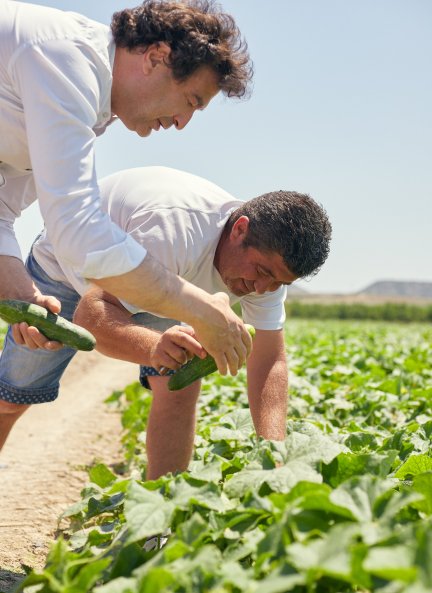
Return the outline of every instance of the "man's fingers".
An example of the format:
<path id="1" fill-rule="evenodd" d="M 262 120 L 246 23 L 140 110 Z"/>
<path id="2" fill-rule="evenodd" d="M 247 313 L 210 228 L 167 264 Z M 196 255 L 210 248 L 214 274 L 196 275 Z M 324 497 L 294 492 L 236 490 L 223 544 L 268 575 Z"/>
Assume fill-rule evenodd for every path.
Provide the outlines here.
<path id="1" fill-rule="evenodd" d="M 43 335 L 36 327 L 30 326 L 26 323 L 22 322 L 23 323 L 12 325 L 12 335 L 17 344 L 24 345 L 32 350 L 39 349 L 45 349 L 51 351 L 55 351 L 60 349 L 64 346 L 59 342 L 50 340 Z"/>
<path id="2" fill-rule="evenodd" d="M 234 349 L 230 350 L 226 355 L 229 371 L 232 376 L 235 376 L 242 365 L 242 364 L 237 353 Z"/>
<path id="3" fill-rule="evenodd" d="M 188 359 L 195 355 L 203 359 L 207 354 L 205 350 L 197 340 L 191 335 L 187 333 L 182 332 L 176 340 L 176 344 L 186 351 L 188 356 Z"/>
<path id="4" fill-rule="evenodd" d="M 21 324 L 13 324 L 11 327 L 12 335 L 15 342 L 19 345 L 25 345 L 25 341 L 20 329 L 20 325 L 23 325 Z"/>
<path id="5" fill-rule="evenodd" d="M 44 307 L 50 311 L 55 314 L 59 314 L 61 310 L 61 303 L 56 297 L 47 295 L 41 295 L 34 301 L 39 305 Z"/>
<path id="6" fill-rule="evenodd" d="M 227 375 L 228 370 L 228 366 L 227 359 L 224 352 L 221 353 L 217 354 L 214 357 L 215 362 L 217 366 L 218 370 L 221 375 Z"/>

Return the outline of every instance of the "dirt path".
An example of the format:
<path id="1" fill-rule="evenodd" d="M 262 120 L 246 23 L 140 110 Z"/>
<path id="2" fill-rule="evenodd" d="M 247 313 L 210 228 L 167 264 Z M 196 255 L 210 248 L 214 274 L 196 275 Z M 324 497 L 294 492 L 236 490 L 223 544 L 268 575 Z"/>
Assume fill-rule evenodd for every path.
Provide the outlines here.
<path id="1" fill-rule="evenodd" d="M 119 454 L 121 425 L 118 414 L 109 410 L 103 400 L 115 389 L 120 389 L 138 378 L 137 365 L 106 358 L 92 351 L 92 353 L 78 353 L 63 377 L 60 396 L 56 402 L 33 406 L 18 422 L 0 456 L 0 593 L 7 593 L 23 573 L 22 564 L 33 567 L 43 567 L 49 545 L 55 535 L 58 517 L 70 504 L 79 500 L 79 494 L 86 481 L 87 475 L 83 468 L 95 460 L 103 461 L 109 465 L 121 459 Z"/>

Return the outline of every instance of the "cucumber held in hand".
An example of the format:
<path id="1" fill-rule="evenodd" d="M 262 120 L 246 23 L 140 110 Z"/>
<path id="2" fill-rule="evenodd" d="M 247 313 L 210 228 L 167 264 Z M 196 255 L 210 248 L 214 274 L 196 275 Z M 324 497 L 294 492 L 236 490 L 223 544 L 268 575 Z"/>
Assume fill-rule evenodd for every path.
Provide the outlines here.
<path id="1" fill-rule="evenodd" d="M 93 335 L 85 329 L 57 315 L 38 305 L 18 300 L 2 300 L 0 303 L 0 317 L 10 324 L 25 322 L 29 325 L 37 328 L 50 340 L 55 340 L 60 342 L 77 350 L 92 351 L 96 345 L 96 341 Z"/>
<path id="2" fill-rule="evenodd" d="M 209 355 L 202 359 L 195 355 L 191 360 L 180 368 L 177 372 L 170 376 L 168 383 L 168 389 L 172 391 L 183 389 L 191 384 L 198 379 L 202 378 L 216 371 L 217 367 L 216 363 L 213 357 Z M 255 328 L 249 324 L 245 324 L 245 326 L 249 332 L 252 338 L 255 336 Z"/>

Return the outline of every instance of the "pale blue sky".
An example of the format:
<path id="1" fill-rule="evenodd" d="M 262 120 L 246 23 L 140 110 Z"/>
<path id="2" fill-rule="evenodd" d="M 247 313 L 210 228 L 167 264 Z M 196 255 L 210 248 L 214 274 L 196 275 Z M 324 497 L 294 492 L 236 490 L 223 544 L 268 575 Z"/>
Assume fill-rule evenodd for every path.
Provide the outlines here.
<path id="1" fill-rule="evenodd" d="M 355 292 L 377 279 L 432 280 L 432 1 L 421 0 L 224 0 L 221 5 L 235 17 L 248 43 L 255 66 L 254 93 L 247 103 L 217 97 L 204 113 L 197 114 L 186 129 L 180 132 L 169 129 L 142 140 L 117 122 L 97 142 L 97 167 L 100 176 L 125 168 L 146 165 L 164 165 L 186 170 L 208 178 L 242 199 L 277 189 L 305 191 L 324 205 L 333 223 L 334 235 L 330 257 L 317 277 L 300 285 L 313 292 Z M 80 12 L 108 24 L 113 11 L 137 4 L 108 0 L 99 3 L 86 0 L 47 0 L 37 3 Z M 23 250 L 27 249 L 40 224 L 36 208 L 19 222 L 18 234 Z"/>

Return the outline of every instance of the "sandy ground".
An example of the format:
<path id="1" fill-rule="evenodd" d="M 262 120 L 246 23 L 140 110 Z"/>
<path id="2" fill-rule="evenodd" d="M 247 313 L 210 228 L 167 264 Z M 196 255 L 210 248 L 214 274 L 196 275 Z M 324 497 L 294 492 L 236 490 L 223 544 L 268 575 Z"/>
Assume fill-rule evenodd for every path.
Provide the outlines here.
<path id="1" fill-rule="evenodd" d="M 120 389 L 138 378 L 138 370 L 136 365 L 107 358 L 95 352 L 87 353 L 79 352 L 63 376 L 60 396 L 54 403 L 34 405 L 17 423 L 0 456 L 0 593 L 7 593 L 23 575 L 22 565 L 39 568 L 43 566 L 50 543 L 55 537 L 59 515 L 71 504 L 79 500 L 79 494 L 86 482 L 87 476 L 84 468 L 96 460 L 110 465 L 120 461 L 120 438 L 121 428 L 119 415 L 102 402 L 114 389 Z"/>

